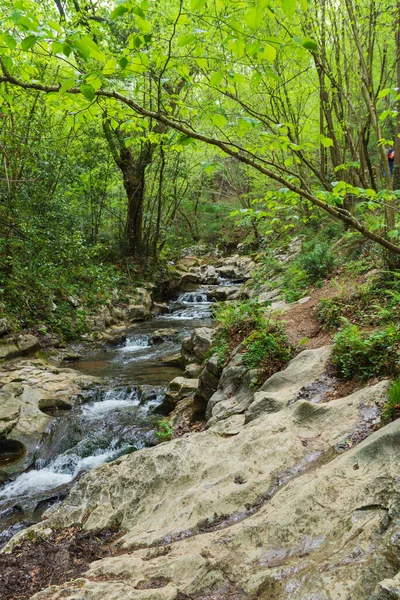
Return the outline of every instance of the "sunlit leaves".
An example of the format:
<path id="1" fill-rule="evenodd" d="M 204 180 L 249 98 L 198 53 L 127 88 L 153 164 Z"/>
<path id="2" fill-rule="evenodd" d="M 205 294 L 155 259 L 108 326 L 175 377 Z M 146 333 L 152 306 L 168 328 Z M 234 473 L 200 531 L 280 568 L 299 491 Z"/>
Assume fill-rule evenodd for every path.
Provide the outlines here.
<path id="1" fill-rule="evenodd" d="M 37 39 L 35 35 L 29 35 L 23 39 L 21 43 L 21 48 L 25 51 L 27 51 L 31 49 L 36 43 Z"/>
<path id="2" fill-rule="evenodd" d="M 93 100 L 96 94 L 95 95 L 95 90 L 92 85 L 88 84 L 81 84 L 80 89 L 85 98 L 91 101 Z"/>
<path id="3" fill-rule="evenodd" d="M 291 18 L 294 14 L 296 9 L 296 4 L 297 4 L 296 0 L 281 0 L 282 8 L 287 17 Z"/>
<path id="4" fill-rule="evenodd" d="M 121 4 L 117 6 L 116 6 L 111 13 L 110 18 L 113 20 L 115 20 L 120 17 L 127 13 L 129 9 L 125 6 Z"/>

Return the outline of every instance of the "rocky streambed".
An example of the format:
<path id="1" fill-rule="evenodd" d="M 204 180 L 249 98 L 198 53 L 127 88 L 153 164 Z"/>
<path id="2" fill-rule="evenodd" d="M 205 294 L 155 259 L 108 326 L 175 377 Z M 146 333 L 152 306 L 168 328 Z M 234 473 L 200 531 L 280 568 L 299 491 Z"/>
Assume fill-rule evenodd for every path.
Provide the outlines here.
<path id="1" fill-rule="evenodd" d="M 36 587 L 29 588 L 36 600 L 280 600 L 382 600 L 400 597 L 400 490 L 399 483 L 400 419 L 382 427 L 380 414 L 387 395 L 388 381 L 381 381 L 341 398 L 330 399 L 322 393 L 333 384 L 326 372 L 331 350 L 329 345 L 299 353 L 283 371 L 274 374 L 260 387 L 256 385 L 258 370 L 248 369 L 238 351 L 222 371 L 215 357 L 209 355 L 212 332 L 206 319 L 188 321 L 183 311 L 193 309 L 193 299 L 209 311 L 207 291 L 195 290 L 193 297 L 181 297 L 175 313 L 157 320 L 158 333 L 152 329 L 157 323 L 140 323 L 120 344 L 89 354 L 76 365 L 86 377 L 104 377 L 104 365 L 111 369 L 112 391 L 130 388 L 130 398 L 104 395 L 76 405 L 86 420 L 83 430 L 109 428 L 115 440 L 117 405 L 96 422 L 105 402 L 126 402 L 129 415 L 146 408 L 144 423 L 135 415 L 136 438 L 127 441 L 138 450 L 126 453 L 119 447 L 111 462 L 103 462 L 75 482 L 66 499 L 47 510 L 41 522 L 17 534 L 7 546 L 0 560 L 5 590 L 25 560 L 30 565 L 30 583 L 39 577 Z M 151 435 L 152 404 L 158 412 L 168 414 L 183 436 L 148 448 L 145 437 Z M 185 423 L 192 423 L 201 412 L 207 422 L 200 432 L 186 432 Z M 158 396 L 155 390 L 165 387 L 167 391 Z M 15 597 L 8 590 L 3 600 Z M 32 562 L 35 551 L 42 559 Z M 49 571 L 49 564 L 54 566 L 54 576 Z M 46 563 L 46 550 L 52 554 Z"/>

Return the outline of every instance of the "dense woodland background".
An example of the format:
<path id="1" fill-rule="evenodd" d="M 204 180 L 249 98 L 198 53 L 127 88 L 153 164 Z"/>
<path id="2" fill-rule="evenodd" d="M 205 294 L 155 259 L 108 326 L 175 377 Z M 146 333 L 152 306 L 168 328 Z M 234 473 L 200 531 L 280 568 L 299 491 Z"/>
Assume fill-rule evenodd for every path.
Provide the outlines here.
<path id="1" fill-rule="evenodd" d="M 400 193 L 400 3 L 383 0 L 253 0 L 119 0 L 115 5 L 104 1 L 2 0 L 0 8 L 0 157 L 0 311 L 21 327 L 33 327 L 39 322 L 70 337 L 83 331 L 86 312 L 107 301 L 115 288 L 128 288 L 149 279 L 157 281 L 168 276 L 169 262 L 178 258 L 184 248 L 196 246 L 198 251 L 234 252 L 240 242 L 242 251 L 258 256 L 261 279 L 270 275 L 272 250 L 287 245 L 294 236 L 301 236 L 305 255 L 315 253 L 315 264 L 325 263 L 327 276 L 339 248 L 347 248 L 346 260 L 382 261 L 393 271 L 400 255 L 398 204 Z M 304 287 L 305 271 L 300 266 L 287 276 L 287 285 Z M 395 148 L 394 174 L 392 178 L 387 158 L 388 148 Z"/>

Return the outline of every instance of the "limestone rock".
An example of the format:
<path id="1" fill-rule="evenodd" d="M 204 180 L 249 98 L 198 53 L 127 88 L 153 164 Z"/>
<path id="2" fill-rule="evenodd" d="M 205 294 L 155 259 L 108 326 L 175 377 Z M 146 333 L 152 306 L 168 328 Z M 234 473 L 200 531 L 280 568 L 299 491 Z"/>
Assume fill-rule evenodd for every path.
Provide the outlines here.
<path id="1" fill-rule="evenodd" d="M 165 397 L 160 405 L 158 406 L 157 411 L 163 414 L 169 414 L 181 400 L 190 396 L 193 396 L 197 390 L 198 384 L 198 379 L 188 379 L 178 376 L 170 382 Z"/>
<path id="2" fill-rule="evenodd" d="M 256 369 L 249 369 L 243 362 L 243 356 L 238 350 L 228 365 L 224 368 L 220 377 L 217 390 L 210 398 L 207 405 L 206 413 L 206 417 L 209 421 L 207 426 L 212 426 L 219 420 L 228 418 L 233 414 L 244 413 L 253 400 L 254 393 L 253 387 L 257 380 L 258 372 Z M 208 366 L 211 371 L 213 364 L 217 364 L 215 356 L 213 360 Z"/>
<path id="3" fill-rule="evenodd" d="M 196 363 L 191 363 L 187 365 L 184 372 L 184 376 L 188 378 L 198 378 L 202 370 L 202 366 L 200 364 Z"/>
<path id="4" fill-rule="evenodd" d="M 326 346 L 321 348 L 303 351 L 293 359 L 284 370 L 274 374 L 263 384 L 258 392 L 255 392 L 253 401 L 249 406 L 246 412 L 246 423 L 267 412 L 275 412 L 287 406 L 289 403 L 301 389 L 315 381 L 325 372 L 331 351 L 331 346 Z"/>
<path id="5" fill-rule="evenodd" d="M 9 467 L 3 468 L 3 472 L 11 473 L 18 472 L 28 467 L 32 462 L 38 442 L 42 439 L 54 413 L 61 409 L 70 409 L 75 395 L 97 384 L 100 380 L 66 368 L 56 368 L 37 359 L 6 363 L 0 371 L 0 376 L 4 385 L 0 392 L 0 439 L 21 443 L 25 448 L 25 453 L 20 460 L 12 463 Z M 0 445 L 0 463 L 1 461 L 1 443 Z"/>
<path id="6" fill-rule="evenodd" d="M 0 341 L 0 359 L 5 359 L 5 360 L 17 357 L 23 355 L 35 352 L 40 349 L 40 344 L 38 338 L 30 334 L 22 334 L 5 338 Z"/>
<path id="7" fill-rule="evenodd" d="M 196 363 L 201 364 L 204 360 L 208 351 L 210 348 L 212 343 L 213 329 L 204 327 L 195 329 L 195 330 L 190 337 L 185 339 L 182 345 L 182 354 L 185 364 Z"/>
<path id="8" fill-rule="evenodd" d="M 137 452 L 96 468 L 81 479 L 61 506 L 49 515 L 48 520 L 35 527 L 36 531 L 82 523 L 85 529 L 95 531 L 118 523 L 124 533 L 119 554 L 94 562 L 82 577 L 37 594 L 34 600 L 93 600 L 99 598 L 135 600 L 174 600 L 209 596 L 212 589 L 215 598 L 224 598 L 228 583 L 248 597 L 264 600 L 357 600 L 376 599 L 377 584 L 396 598 L 396 564 L 390 564 L 388 557 L 398 554 L 400 495 L 398 479 L 400 420 L 393 422 L 342 453 L 335 453 L 335 449 L 359 427 L 366 398 L 356 394 L 321 405 L 301 400 L 279 412 L 264 415 L 245 426 L 239 420 L 244 415 L 236 415 L 212 429 Z M 368 388 L 370 406 L 385 393 L 386 381 Z M 157 590 L 150 585 L 155 581 L 162 582 Z"/>
<path id="9" fill-rule="evenodd" d="M 8 333 L 12 331 L 12 325 L 8 319 L 6 318 L 0 318 L 0 337 L 2 337 Z"/>
<path id="10" fill-rule="evenodd" d="M 255 267 L 255 263 L 250 257 L 235 255 L 224 260 L 222 264 L 216 268 L 216 270 L 220 276 L 225 278 L 242 281 L 251 278 L 251 273 Z"/>
<path id="11" fill-rule="evenodd" d="M 176 339 L 179 332 L 175 329 L 160 329 L 155 331 L 154 331 L 152 335 L 151 340 L 153 344 L 159 344 L 168 341 L 172 341 Z"/>
<path id="12" fill-rule="evenodd" d="M 203 413 L 206 410 L 207 404 L 211 397 L 217 390 L 220 378 L 222 372 L 222 368 L 219 364 L 219 357 L 216 355 L 212 355 L 205 363 L 200 375 L 198 390 L 196 394 L 197 399 L 203 403 L 204 408 Z"/>
<path id="13" fill-rule="evenodd" d="M 219 301 L 225 301 L 229 299 L 234 299 L 233 297 L 240 293 L 241 288 L 238 286 L 218 286 L 212 291 L 211 295 L 214 300 Z"/>

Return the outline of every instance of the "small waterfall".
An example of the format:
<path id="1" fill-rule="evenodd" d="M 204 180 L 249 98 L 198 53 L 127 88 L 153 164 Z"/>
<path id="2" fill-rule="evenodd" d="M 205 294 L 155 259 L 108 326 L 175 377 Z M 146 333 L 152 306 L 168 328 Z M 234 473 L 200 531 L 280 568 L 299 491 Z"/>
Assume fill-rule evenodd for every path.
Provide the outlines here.
<path id="1" fill-rule="evenodd" d="M 185 292 L 179 295 L 178 299 L 171 304 L 170 307 L 171 314 L 166 318 L 174 319 L 182 319 L 193 320 L 210 318 L 212 314 L 211 309 L 212 302 L 208 298 L 208 293 L 204 290 L 200 290 L 193 292 Z"/>
<path id="2" fill-rule="evenodd" d="M 71 482 L 79 475 L 103 463 L 113 460 L 122 455 L 136 450 L 152 442 L 151 437 L 153 435 L 146 425 L 150 412 L 162 399 L 161 392 L 148 401 L 139 388 L 113 388 L 93 396 L 93 401 L 74 407 L 67 419 L 60 418 L 54 421 L 47 438 L 38 450 L 34 468 L 20 475 L 14 480 L 5 484 L 0 490 L 0 501 L 29 496 L 36 497 L 40 494 Z"/>
<path id="3" fill-rule="evenodd" d="M 139 351 L 150 346 L 150 335 L 142 334 L 134 335 L 128 337 L 124 345 L 120 349 L 121 352 L 130 352 Z"/>

